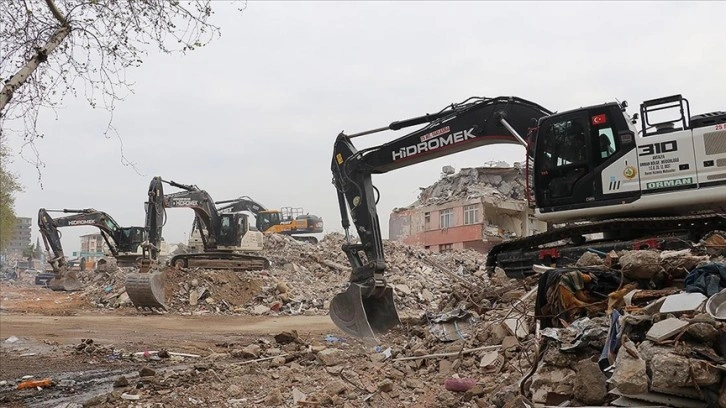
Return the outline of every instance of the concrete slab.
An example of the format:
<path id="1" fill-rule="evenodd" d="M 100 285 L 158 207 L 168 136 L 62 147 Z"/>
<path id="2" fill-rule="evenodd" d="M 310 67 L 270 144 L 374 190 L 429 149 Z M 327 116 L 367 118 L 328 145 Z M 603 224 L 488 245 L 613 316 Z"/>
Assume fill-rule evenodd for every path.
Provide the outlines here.
<path id="1" fill-rule="evenodd" d="M 681 293 L 672 295 L 666 297 L 659 311 L 661 313 L 669 313 L 691 311 L 699 310 L 707 299 L 707 297 L 700 293 Z"/>
<path id="2" fill-rule="evenodd" d="M 660 342 L 668 339 L 674 336 L 681 331 L 684 327 L 688 326 L 688 322 L 675 318 L 669 318 L 655 323 L 647 333 L 646 338 L 655 342 Z"/>

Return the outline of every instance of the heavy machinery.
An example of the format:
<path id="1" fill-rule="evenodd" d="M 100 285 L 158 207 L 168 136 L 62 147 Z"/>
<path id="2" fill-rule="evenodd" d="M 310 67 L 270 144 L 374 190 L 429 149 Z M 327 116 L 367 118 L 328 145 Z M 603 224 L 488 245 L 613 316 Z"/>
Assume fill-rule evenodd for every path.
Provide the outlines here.
<path id="1" fill-rule="evenodd" d="M 305 214 L 302 208 L 282 207 L 281 210 L 269 209 L 247 196 L 243 196 L 236 199 L 219 201 L 217 203 L 219 212 L 238 212 L 247 211 L 255 215 L 256 221 L 256 228 L 265 233 L 275 233 L 292 236 L 294 239 L 315 244 L 319 241 L 313 236 L 306 236 L 300 234 L 314 234 L 323 232 L 323 221 L 321 217 L 315 215 Z"/>
<path id="2" fill-rule="evenodd" d="M 76 210 L 69 209 L 57 210 L 48 210 L 41 208 L 38 213 L 38 224 L 45 248 L 49 256 L 48 261 L 52 267 L 54 276 L 48 283 L 48 287 L 55 290 L 75 291 L 81 287 L 75 272 L 70 269 L 66 261 L 61 242 L 61 234 L 58 228 L 72 226 L 93 226 L 98 228 L 107 245 L 109 250 L 119 266 L 133 266 L 139 261 L 142 255 L 141 246 L 146 237 L 144 227 L 121 227 L 111 216 L 104 212 L 89 208 Z M 65 217 L 52 218 L 49 212 L 73 213 Z"/>
<path id="3" fill-rule="evenodd" d="M 385 275 L 386 265 L 371 176 L 479 146 L 498 143 L 519 143 L 526 147 L 528 199 L 536 217 L 554 224 L 569 223 L 535 235 L 506 241 L 493 247 L 486 258 L 488 271 L 501 266 L 509 277 L 519 278 L 532 273 L 532 266 L 537 263 L 559 265 L 591 248 L 606 251 L 613 249 L 672 248 L 726 226 L 726 113 L 720 112 L 691 116 L 688 101 L 679 94 L 644 102 L 640 108 L 642 131 L 635 128 L 636 116 L 632 118 L 624 111 L 628 103 L 608 103 L 555 113 L 527 100 L 514 97 L 472 98 L 436 113 L 392 123 L 385 127 L 351 135 L 339 134 L 335 142 L 331 167 L 343 225 L 348 238 L 349 213 L 361 243 L 345 243 L 342 248 L 353 267 L 348 290 L 335 296 L 330 305 L 331 318 L 337 326 L 351 335 L 370 339 L 400 323 Z M 393 141 L 358 151 L 351 142 L 352 138 L 387 130 L 396 130 L 420 124 L 428 125 Z"/>
<path id="4" fill-rule="evenodd" d="M 171 257 L 170 264 L 178 268 L 197 267 L 213 269 L 258 270 L 269 268 L 269 259 L 249 253 L 262 251 L 263 245 L 262 232 L 250 231 L 246 215 L 234 213 L 221 214 L 217 209 L 210 195 L 197 187 L 164 180 L 160 177 L 154 177 L 150 183 L 146 208 L 146 231 L 148 239 L 144 244 L 144 256 L 139 273 L 127 275 L 126 290 L 133 304 L 140 308 L 165 308 L 164 275 L 157 270 L 159 252 L 166 208 L 193 208 L 197 222 L 201 224 L 199 230 L 204 232 L 201 237 L 203 244 L 203 252 L 178 254 Z M 165 195 L 163 189 L 163 182 L 184 191 Z"/>

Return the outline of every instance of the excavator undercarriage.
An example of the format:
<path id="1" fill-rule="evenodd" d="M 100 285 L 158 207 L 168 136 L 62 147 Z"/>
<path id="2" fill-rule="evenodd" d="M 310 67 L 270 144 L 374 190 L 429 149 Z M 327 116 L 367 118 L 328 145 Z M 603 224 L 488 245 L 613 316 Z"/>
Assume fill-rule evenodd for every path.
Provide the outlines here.
<path id="1" fill-rule="evenodd" d="M 628 218 L 619 218 L 557 228 L 546 232 L 507 241 L 492 247 L 487 256 L 487 269 L 492 273 L 496 267 L 502 268 L 508 277 L 518 279 L 534 274 L 531 266 L 538 264 L 557 266 L 574 263 L 585 252 L 594 250 L 604 254 L 611 251 L 647 249 L 674 250 L 690 248 L 710 233 L 726 229 L 726 214 L 713 213 L 699 215 Z M 585 237 L 595 235 L 590 241 Z"/>

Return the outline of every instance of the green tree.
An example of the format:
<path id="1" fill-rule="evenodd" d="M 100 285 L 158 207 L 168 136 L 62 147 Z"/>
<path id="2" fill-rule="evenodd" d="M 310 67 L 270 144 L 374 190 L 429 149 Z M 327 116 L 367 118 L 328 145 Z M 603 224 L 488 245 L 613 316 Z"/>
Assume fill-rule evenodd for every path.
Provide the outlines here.
<path id="1" fill-rule="evenodd" d="M 31 263 L 34 258 L 35 254 L 35 247 L 33 244 L 29 244 L 26 248 L 23 249 L 22 254 L 23 258 L 27 260 L 28 260 L 29 264 Z"/>
<path id="2" fill-rule="evenodd" d="M 13 234 L 16 223 L 16 217 L 14 207 L 15 193 L 22 191 L 21 185 L 18 183 L 16 175 L 9 171 L 8 167 L 10 158 L 5 136 L 0 131 L 0 250 L 4 250 L 7 246 Z"/>
<path id="3" fill-rule="evenodd" d="M 36 241 L 35 247 L 35 251 L 34 258 L 37 259 L 42 259 L 43 250 L 41 246 L 39 238 L 37 238 Z"/>

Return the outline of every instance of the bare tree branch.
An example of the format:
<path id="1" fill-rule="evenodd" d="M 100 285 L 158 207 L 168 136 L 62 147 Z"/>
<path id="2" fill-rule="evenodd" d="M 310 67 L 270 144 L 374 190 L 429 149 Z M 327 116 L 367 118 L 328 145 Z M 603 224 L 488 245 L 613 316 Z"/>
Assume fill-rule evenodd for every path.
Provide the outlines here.
<path id="1" fill-rule="evenodd" d="M 58 9 L 53 0 L 46 0 L 46 3 L 53 15 L 63 26 L 68 26 L 68 22 L 65 16 L 61 14 L 61 13 Z"/>
<path id="2" fill-rule="evenodd" d="M 66 96 L 84 97 L 92 109 L 104 109 L 110 116 L 105 129 L 98 132 L 109 138 L 112 134 L 119 140 L 123 165 L 132 167 L 138 172 L 135 164 L 124 157 L 121 137 L 113 126 L 113 112 L 117 103 L 133 91 L 133 82 L 129 80 L 126 69 L 140 67 L 151 47 L 167 53 L 192 51 L 209 43 L 220 35 L 220 28 L 211 23 L 213 0 L 145 0 L 141 1 L 121 0 L 24 0 L 20 1 L 0 1 L 0 70 L 0 131 L 23 137 L 24 145 L 31 147 L 39 173 L 43 164 L 33 143 L 45 135 L 38 126 L 40 113 L 52 112 L 56 115 Z M 246 2 L 240 1 L 239 11 L 244 10 Z"/>

